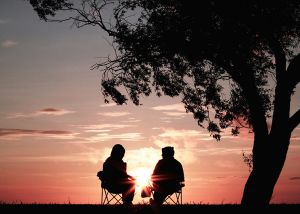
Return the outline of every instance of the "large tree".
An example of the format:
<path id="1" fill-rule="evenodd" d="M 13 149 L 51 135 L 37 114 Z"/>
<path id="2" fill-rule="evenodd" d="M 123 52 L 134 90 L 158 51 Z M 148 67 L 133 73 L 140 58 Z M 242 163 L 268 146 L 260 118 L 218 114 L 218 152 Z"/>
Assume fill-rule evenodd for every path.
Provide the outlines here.
<path id="1" fill-rule="evenodd" d="M 291 98 L 300 79 L 300 56 L 297 52 L 300 36 L 300 0 L 205 0 L 199 1 L 171 0 L 83 0 L 79 1 L 63 0 L 28 0 L 41 18 L 46 21 L 52 20 L 60 21 L 73 20 L 77 28 L 89 25 L 102 28 L 112 39 L 115 55 L 95 64 L 94 68 L 102 72 L 101 84 L 103 93 L 107 102 L 111 99 L 119 105 L 131 100 L 134 104 L 139 105 L 140 96 L 149 96 L 152 92 L 158 95 L 179 96 L 184 104 L 187 112 L 192 112 L 199 125 L 206 128 L 216 140 L 220 140 L 224 129 L 232 128 L 232 135 L 238 135 L 241 128 L 248 128 L 254 133 L 253 154 L 253 167 L 245 186 L 241 203 L 245 205 L 264 205 L 269 204 L 277 181 L 284 165 L 290 142 L 291 134 L 300 121 L 300 109 L 291 115 Z"/>

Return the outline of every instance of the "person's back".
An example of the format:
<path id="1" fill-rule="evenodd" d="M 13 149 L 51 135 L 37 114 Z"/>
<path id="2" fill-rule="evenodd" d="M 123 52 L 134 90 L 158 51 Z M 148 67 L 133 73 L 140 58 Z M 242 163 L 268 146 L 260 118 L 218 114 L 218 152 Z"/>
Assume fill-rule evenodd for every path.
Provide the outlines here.
<path id="1" fill-rule="evenodd" d="M 124 182 L 124 181 L 128 180 L 128 177 L 126 171 L 126 163 L 121 160 L 116 160 L 111 157 L 108 157 L 103 164 L 103 171 L 105 175 L 106 179 L 106 183 L 109 189 L 117 189 L 120 183 Z"/>
<path id="2" fill-rule="evenodd" d="M 181 163 L 175 159 L 172 158 L 168 159 L 166 158 L 164 159 L 159 160 L 154 170 L 152 175 L 152 179 L 153 185 L 156 185 L 158 189 L 159 188 L 163 189 L 166 191 L 171 192 L 175 190 L 173 189 L 177 189 L 179 183 L 184 181 L 184 176 Z"/>
<path id="3" fill-rule="evenodd" d="M 103 164 L 103 174 L 105 178 L 106 187 L 109 191 L 117 193 L 122 193 L 123 203 L 126 204 L 131 204 L 134 196 L 135 190 L 135 185 L 134 178 L 131 176 L 127 174 L 127 163 L 122 160 L 124 156 L 125 152 L 125 150 L 123 146 L 119 144 L 116 144 L 112 149 L 110 157 L 107 158 Z"/>
<path id="4" fill-rule="evenodd" d="M 184 182 L 184 174 L 182 165 L 179 161 L 174 158 L 174 151 L 173 147 L 164 147 L 162 150 L 162 154 L 163 158 L 157 162 L 157 163 L 153 171 L 151 178 L 154 191 L 154 199 L 157 203 L 162 204 L 167 195 L 171 194 L 177 191 L 181 188 L 182 182 Z"/>

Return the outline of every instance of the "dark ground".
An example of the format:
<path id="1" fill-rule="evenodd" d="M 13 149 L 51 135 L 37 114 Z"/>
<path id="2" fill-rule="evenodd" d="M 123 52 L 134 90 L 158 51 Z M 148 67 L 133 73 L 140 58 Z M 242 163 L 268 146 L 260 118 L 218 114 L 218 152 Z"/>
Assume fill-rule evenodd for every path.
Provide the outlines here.
<path id="1" fill-rule="evenodd" d="M 243 207 L 239 205 L 225 204 L 219 205 L 189 205 L 191 204 L 183 205 L 164 205 L 159 209 L 152 207 L 149 205 L 134 205 L 130 207 L 126 207 L 122 205 L 103 205 L 61 204 L 0 204 L 0 213 L 16 213 L 20 214 L 20 212 L 25 213 L 48 213 L 57 214 L 58 212 L 63 213 L 76 213 L 89 214 L 93 213 L 102 214 L 108 213 L 109 214 L 121 213 L 138 214 L 162 214 L 166 213 L 168 214 L 172 213 L 176 214 L 178 213 L 182 214 L 197 213 L 205 214 L 203 213 L 216 213 L 214 212 L 223 213 L 246 213 L 259 214 L 253 211 L 258 211 L 263 214 L 270 213 L 274 213 L 290 211 L 294 213 L 300 213 L 300 204 L 282 204 L 270 205 L 266 207 L 255 207 L 249 208 Z"/>

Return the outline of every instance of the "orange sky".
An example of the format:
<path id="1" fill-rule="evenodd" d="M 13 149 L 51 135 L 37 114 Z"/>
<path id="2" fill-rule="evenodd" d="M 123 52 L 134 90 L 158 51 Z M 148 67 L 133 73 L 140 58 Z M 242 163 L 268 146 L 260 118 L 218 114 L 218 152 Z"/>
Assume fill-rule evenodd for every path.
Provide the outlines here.
<path id="1" fill-rule="evenodd" d="M 102 164 L 114 144 L 119 143 L 125 147 L 126 151 L 124 159 L 127 163 L 129 173 L 133 174 L 140 168 L 147 169 L 150 173 L 161 156 L 161 148 L 168 145 L 175 147 L 175 158 L 181 162 L 185 170 L 186 185 L 183 190 L 183 202 L 211 204 L 220 203 L 239 203 L 249 171 L 242 158 L 242 152 L 250 153 L 252 146 L 252 135 L 245 130 L 239 137 L 233 137 L 225 132 L 221 142 L 217 142 L 204 130 L 199 127 L 191 114 L 186 113 L 179 99 L 164 97 L 160 98 L 154 97 L 142 98 L 142 105 L 137 107 L 130 103 L 124 106 L 106 105 L 100 92 L 100 74 L 89 69 L 99 56 L 105 56 L 112 50 L 103 38 L 104 34 L 92 28 L 78 29 L 70 28 L 70 24 L 43 23 L 25 1 L 0 0 L 0 66 L 0 202 L 45 203 L 100 203 L 100 183 L 95 173 L 102 169 Z M 298 127 L 293 134 L 285 166 L 274 191 L 272 203 L 300 203 L 300 173 L 299 169 L 300 153 L 300 128 Z M 299 87 L 292 100 L 292 111 L 299 107 L 300 92 Z M 133 203 L 143 203 L 138 189 Z"/>

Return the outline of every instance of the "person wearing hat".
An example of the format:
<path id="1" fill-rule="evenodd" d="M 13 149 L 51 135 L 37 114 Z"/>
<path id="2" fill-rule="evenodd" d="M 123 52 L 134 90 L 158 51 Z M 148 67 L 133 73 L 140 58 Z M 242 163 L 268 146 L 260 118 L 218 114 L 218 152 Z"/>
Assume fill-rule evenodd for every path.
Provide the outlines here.
<path id="1" fill-rule="evenodd" d="M 174 148 L 170 146 L 162 148 L 162 159 L 159 160 L 156 165 L 151 176 L 152 185 L 153 191 L 153 200 L 150 199 L 150 203 L 154 203 L 157 205 L 161 205 L 164 201 L 167 196 L 179 190 L 183 186 L 184 178 L 184 173 L 182 165 L 179 161 L 174 158 Z"/>

